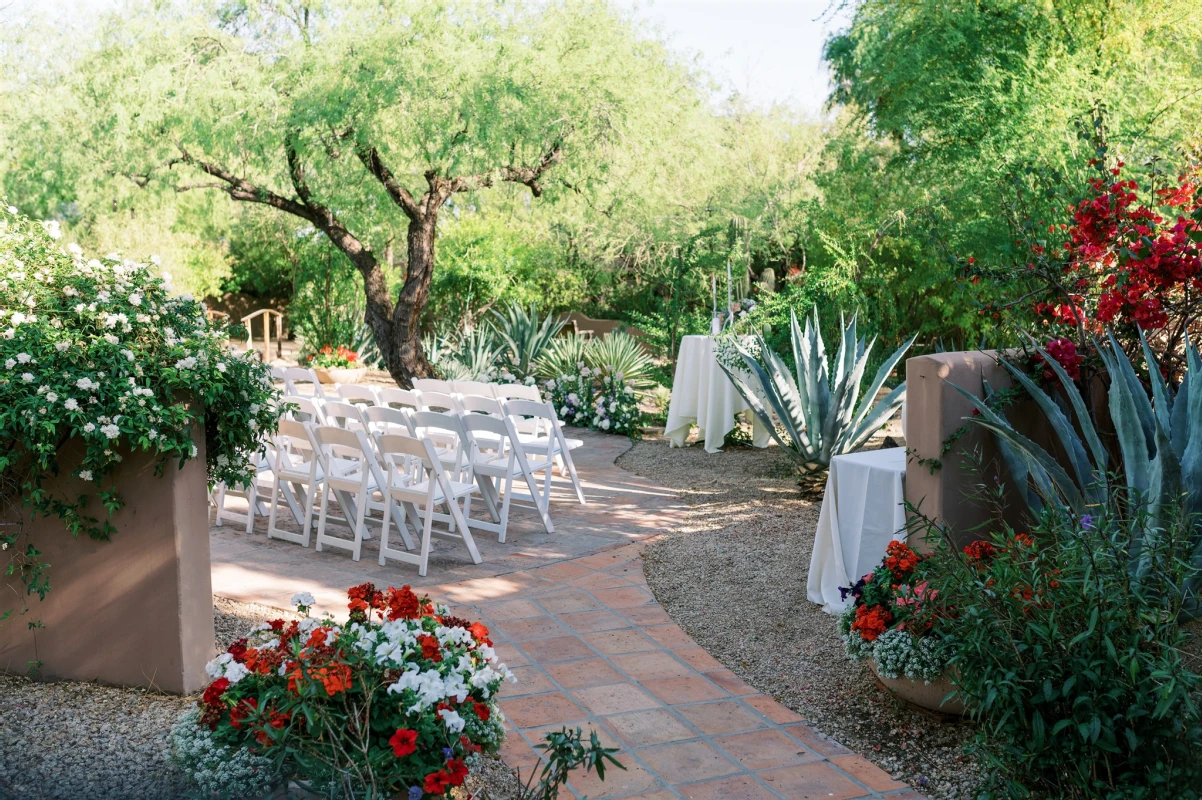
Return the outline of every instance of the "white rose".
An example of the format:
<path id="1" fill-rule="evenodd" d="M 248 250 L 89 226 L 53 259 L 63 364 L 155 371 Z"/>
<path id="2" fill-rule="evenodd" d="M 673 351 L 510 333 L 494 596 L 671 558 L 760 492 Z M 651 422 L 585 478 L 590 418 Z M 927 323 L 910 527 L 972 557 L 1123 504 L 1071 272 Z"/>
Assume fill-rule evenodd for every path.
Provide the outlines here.
<path id="1" fill-rule="evenodd" d="M 74 398 L 67 398 L 64 402 L 64 408 L 71 411 L 78 410 L 79 406 L 77 400 Z"/>
<path id="2" fill-rule="evenodd" d="M 24 382 L 31 383 L 34 381 L 34 376 L 30 373 L 26 372 L 21 375 L 21 378 Z"/>
<path id="3" fill-rule="evenodd" d="M 95 423 L 89 422 L 83 426 L 82 430 L 86 433 L 90 433 L 96 430 Z"/>
<path id="4" fill-rule="evenodd" d="M 86 481 L 93 481 L 93 475 L 92 471 L 88 470 L 82 470 L 78 473 L 80 478 Z"/>

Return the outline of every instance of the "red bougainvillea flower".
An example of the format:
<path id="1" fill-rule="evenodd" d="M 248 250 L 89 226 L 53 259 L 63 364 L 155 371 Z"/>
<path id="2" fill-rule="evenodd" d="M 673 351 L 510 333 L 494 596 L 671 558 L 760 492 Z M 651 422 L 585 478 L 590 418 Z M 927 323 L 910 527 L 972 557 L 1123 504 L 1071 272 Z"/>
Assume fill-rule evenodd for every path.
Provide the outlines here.
<path id="1" fill-rule="evenodd" d="M 873 641 L 888 629 L 889 624 L 893 621 L 893 614 L 879 604 L 871 607 L 861 606 L 856 609 L 856 617 L 851 627 L 852 630 L 858 632 L 865 641 Z"/>
<path id="2" fill-rule="evenodd" d="M 398 728 L 389 740 L 389 744 L 392 746 L 395 757 L 402 758 L 416 752 L 416 747 L 417 735 L 416 731 L 402 728 Z"/>
<path id="3" fill-rule="evenodd" d="M 214 706 L 220 705 L 222 696 L 231 684 L 227 678 L 221 677 L 211 683 L 204 691 L 202 696 L 202 700 L 205 705 Z"/>

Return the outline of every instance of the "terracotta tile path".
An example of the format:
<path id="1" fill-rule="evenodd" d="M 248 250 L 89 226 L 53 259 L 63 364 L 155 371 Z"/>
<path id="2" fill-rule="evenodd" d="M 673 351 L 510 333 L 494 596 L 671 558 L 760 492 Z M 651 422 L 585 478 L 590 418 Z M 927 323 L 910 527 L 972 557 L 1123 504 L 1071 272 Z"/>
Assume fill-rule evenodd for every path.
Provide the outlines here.
<path id="1" fill-rule="evenodd" d="M 642 542 L 678 522 L 681 506 L 670 492 L 614 466 L 613 461 L 625 448 L 623 439 L 585 434 L 586 446 L 576 460 L 590 503 L 580 507 L 561 484 L 551 511 L 558 531 L 549 537 L 534 525 L 530 512 L 514 515 L 508 545 L 479 537 L 485 563 L 474 566 L 453 549 L 442 549 L 425 582 L 405 566 L 379 567 L 367 551 L 357 565 L 342 551 L 317 552 L 262 536 L 263 520 L 250 537 L 228 527 L 212 529 L 214 594 L 285 607 L 292 591 L 310 590 L 328 610 L 345 610 L 345 588 L 368 579 L 384 585 L 408 582 L 451 604 L 458 616 L 481 618 L 493 633 L 498 651 L 519 680 L 506 686 L 501 701 L 511 731 L 501 756 L 525 775 L 540 761 L 535 746 L 549 730 L 580 726 L 614 748 L 627 770 L 610 770 L 604 783 L 592 775 L 576 775 L 569 784 L 576 797 L 601 798 L 720 800 L 886 798 L 905 800 L 923 797 L 869 762 L 813 730 L 796 714 L 747 685 L 695 643 L 668 616 L 649 591 L 642 570 Z"/>

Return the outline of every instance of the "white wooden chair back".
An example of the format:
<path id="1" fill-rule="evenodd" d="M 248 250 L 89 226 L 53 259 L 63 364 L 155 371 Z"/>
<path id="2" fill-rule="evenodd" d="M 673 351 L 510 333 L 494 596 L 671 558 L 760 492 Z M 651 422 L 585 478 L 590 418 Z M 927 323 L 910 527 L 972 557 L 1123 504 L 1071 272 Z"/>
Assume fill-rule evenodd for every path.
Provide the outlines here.
<path id="1" fill-rule="evenodd" d="M 494 396 L 501 400 L 524 400 L 538 402 L 542 402 L 542 396 L 537 386 L 526 385 L 522 384 L 507 384 L 494 387 Z"/>
<path id="2" fill-rule="evenodd" d="M 420 411 L 430 411 L 452 413 L 459 413 L 461 409 L 460 401 L 452 394 L 440 392 L 422 390 L 418 397 Z"/>
<path id="3" fill-rule="evenodd" d="M 494 397 L 494 384 L 477 381 L 461 380 L 452 381 L 453 392 L 462 395 L 478 395 L 486 397 Z"/>
<path id="4" fill-rule="evenodd" d="M 506 416 L 512 418 L 519 429 L 535 436 L 544 436 L 553 435 L 556 416 L 553 410 L 545 403 L 520 399 L 510 399 L 503 403 Z"/>
<path id="5" fill-rule="evenodd" d="M 366 427 L 362 417 L 360 407 L 347 403 L 336 401 L 326 401 L 323 405 L 323 412 L 326 425 L 351 430 L 365 431 Z"/>
<path id="6" fill-rule="evenodd" d="M 376 392 L 372 387 L 353 384 L 346 384 L 337 386 L 337 394 L 343 400 L 351 404 L 371 406 L 377 405 L 379 401 Z"/>
<path id="7" fill-rule="evenodd" d="M 464 415 L 487 415 L 501 418 L 504 414 L 501 402 L 490 396 L 485 396 L 470 394 L 466 394 L 459 398 L 461 409 Z"/>
<path id="8" fill-rule="evenodd" d="M 433 392 L 450 393 L 453 391 L 452 382 L 438 379 L 414 379 L 412 382 L 414 390 L 422 392 L 430 391 Z"/>
<path id="9" fill-rule="evenodd" d="M 285 390 L 287 394 L 294 395 L 303 394 L 314 397 L 323 398 L 326 394 L 314 370 L 306 368 L 292 367 L 284 370 L 283 378 L 285 383 Z M 308 391 L 299 391 L 303 386 Z"/>
<path id="10" fill-rule="evenodd" d="M 286 395 L 281 398 L 281 403 L 293 404 L 297 407 L 288 413 L 284 418 L 304 423 L 319 425 L 325 424 L 325 418 L 321 401 L 314 398 L 300 395 Z"/>
<path id="11" fill-rule="evenodd" d="M 453 481 L 471 482 L 471 463 L 470 442 L 466 435 L 459 415 L 432 411 L 418 411 L 411 415 L 413 430 L 418 437 L 429 439 L 438 451 L 442 463 Z"/>
<path id="12" fill-rule="evenodd" d="M 377 401 L 379 405 L 397 408 L 406 408 L 419 411 L 420 405 L 419 397 L 421 392 L 393 387 L 385 387 L 377 390 Z"/>

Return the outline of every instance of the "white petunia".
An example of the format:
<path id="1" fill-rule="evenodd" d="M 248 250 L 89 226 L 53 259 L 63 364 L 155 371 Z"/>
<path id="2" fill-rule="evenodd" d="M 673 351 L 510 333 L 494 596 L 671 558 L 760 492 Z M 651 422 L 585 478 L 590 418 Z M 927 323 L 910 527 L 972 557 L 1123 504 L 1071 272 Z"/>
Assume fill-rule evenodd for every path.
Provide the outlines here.
<path id="1" fill-rule="evenodd" d="M 73 242 L 67 245 L 67 251 L 73 255 L 82 255 L 82 248 L 76 243 Z"/>
<path id="2" fill-rule="evenodd" d="M 465 722 L 458 712 L 448 709 L 442 709 L 437 713 L 443 720 L 450 734 L 458 734 L 464 730 Z"/>

